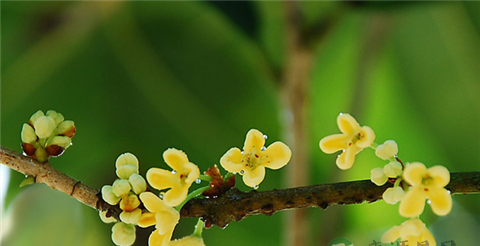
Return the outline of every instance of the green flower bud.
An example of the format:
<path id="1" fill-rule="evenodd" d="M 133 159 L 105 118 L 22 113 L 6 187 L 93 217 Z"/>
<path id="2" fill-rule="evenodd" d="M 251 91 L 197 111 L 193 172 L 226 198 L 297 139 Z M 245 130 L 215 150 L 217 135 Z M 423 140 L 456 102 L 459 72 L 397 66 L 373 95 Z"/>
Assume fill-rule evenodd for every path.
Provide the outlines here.
<path id="1" fill-rule="evenodd" d="M 123 246 L 127 246 L 132 245 L 135 241 L 136 234 L 135 233 L 135 226 L 131 224 L 127 224 L 122 222 L 117 222 L 112 228 L 112 241 L 117 245 Z"/>
<path id="2" fill-rule="evenodd" d="M 103 186 L 101 191 L 103 200 L 110 204 L 111 205 L 116 205 L 122 199 L 113 193 L 113 189 L 112 186 L 108 185 L 104 185 L 106 186 Z"/>
<path id="3" fill-rule="evenodd" d="M 32 115 L 29 121 L 29 123 L 32 127 L 34 125 L 35 121 L 39 118 L 43 116 L 45 116 L 43 112 L 44 111 L 38 110 L 37 112 Z"/>
<path id="4" fill-rule="evenodd" d="M 23 143 L 28 143 L 32 144 L 36 142 L 37 140 L 37 135 L 35 134 L 35 130 L 29 125 L 24 123 L 22 128 L 21 137 Z"/>
<path id="5" fill-rule="evenodd" d="M 57 112 L 53 110 L 50 110 L 46 112 L 46 116 L 48 116 L 54 119 L 55 123 L 56 127 L 57 126 L 62 122 L 64 121 L 64 117 L 61 113 L 57 113 Z"/>
<path id="6" fill-rule="evenodd" d="M 129 181 L 133 191 L 135 194 L 139 194 L 142 192 L 146 191 L 146 182 L 144 178 L 140 175 L 136 173 L 134 173 L 129 177 Z"/>
<path id="7" fill-rule="evenodd" d="M 58 135 L 65 136 L 71 138 L 73 137 L 76 131 L 76 128 L 73 121 L 69 120 L 66 120 L 59 124 L 57 128 Z"/>
<path id="8" fill-rule="evenodd" d="M 112 216 L 108 217 L 106 215 L 107 211 L 99 211 L 99 215 L 101 219 L 104 223 L 113 223 L 118 221 Z"/>
<path id="9" fill-rule="evenodd" d="M 124 212 L 120 213 L 120 217 L 121 221 L 127 223 L 132 224 L 136 224 L 139 222 L 142 212 L 140 208 L 137 208 L 131 212 L 122 211 Z"/>
<path id="10" fill-rule="evenodd" d="M 116 168 L 118 168 L 125 165 L 133 165 L 137 167 L 138 169 L 139 164 L 138 160 L 135 155 L 134 155 L 131 153 L 124 153 L 117 158 L 116 163 Z"/>
<path id="11" fill-rule="evenodd" d="M 40 138 L 49 138 L 52 134 L 54 131 L 56 127 L 54 119 L 48 116 L 40 116 L 33 124 L 35 131 L 36 135 Z"/>
<path id="12" fill-rule="evenodd" d="M 47 141 L 47 146 L 52 145 L 57 145 L 65 149 L 67 149 L 72 143 L 70 138 L 65 136 L 54 136 L 53 138 L 49 139 L 48 143 Z"/>
<path id="13" fill-rule="evenodd" d="M 140 172 L 138 170 L 138 166 L 130 165 L 124 165 L 119 167 L 118 167 L 116 171 L 117 176 L 122 179 L 128 179 L 132 174 Z"/>
<path id="14" fill-rule="evenodd" d="M 123 179 L 116 179 L 112 186 L 112 190 L 115 195 L 119 197 L 121 197 L 129 194 L 129 193 L 131 189 L 130 183 L 127 180 Z"/>

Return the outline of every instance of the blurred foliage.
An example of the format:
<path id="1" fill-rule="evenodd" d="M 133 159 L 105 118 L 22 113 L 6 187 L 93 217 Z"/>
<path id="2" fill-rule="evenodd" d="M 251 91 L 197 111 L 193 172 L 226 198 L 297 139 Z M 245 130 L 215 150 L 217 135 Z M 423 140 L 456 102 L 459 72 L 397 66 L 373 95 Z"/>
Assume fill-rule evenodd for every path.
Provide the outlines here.
<path id="1" fill-rule="evenodd" d="M 117 156 L 126 151 L 136 154 L 140 161 L 140 171 L 143 175 L 151 166 L 166 167 L 161 157 L 162 152 L 169 147 L 181 149 L 203 170 L 218 162 L 222 154 L 232 146 L 242 146 L 246 132 L 254 126 L 270 136 L 266 143 L 284 139 L 283 104 L 279 91 L 286 62 L 284 2 L 19 2 L 1 2 L 2 72 L 1 103 L 2 145 L 20 152 L 20 133 L 22 125 L 36 109 L 54 109 L 76 122 L 77 134 L 73 139 L 74 146 L 59 158 L 50 160 L 53 166 L 86 184 L 99 188 L 115 180 L 114 163 Z M 362 152 L 351 170 L 342 173 L 334 164 L 335 156 L 322 154 L 317 143 L 323 137 L 338 131 L 335 120 L 339 112 L 350 112 L 363 124 L 371 126 L 376 132 L 378 143 L 394 138 L 400 146 L 400 157 L 405 161 L 423 161 L 427 166 L 444 165 L 451 171 L 478 171 L 480 167 L 480 49 L 479 2 L 312 2 L 297 2 L 302 32 L 314 34 L 328 28 L 320 39 L 312 39 L 315 54 L 309 81 L 308 125 L 312 184 L 369 178 L 369 169 L 384 164 L 369 150 Z M 110 225 L 104 225 L 93 210 L 64 195 L 40 185 L 18 188 L 23 176 L 13 171 L 6 201 L 8 227 L 2 227 L 7 245 L 110 245 Z M 340 236 L 356 244 L 365 245 L 379 239 L 385 230 L 404 221 L 397 213 L 397 207 L 378 202 L 373 204 L 330 208 L 326 211 L 311 208 L 311 245 L 320 245 Z M 459 245 L 472 245 L 479 241 L 480 197 L 455 195 L 454 211 L 448 216 L 438 219 L 428 209 L 422 217 L 439 240 L 454 240 Z M 223 245 L 228 239 L 229 245 L 280 245 L 284 238 L 282 212 L 269 217 L 256 216 L 232 224 L 225 229 L 213 228 L 204 232 L 206 245 Z M 287 172 L 269 172 L 260 190 L 283 188 Z M 186 219 L 179 224 L 173 237 L 181 237 L 193 231 L 194 220 Z M 150 230 L 139 230 L 136 245 L 145 245 Z M 239 181 L 239 189 L 248 190 Z"/>

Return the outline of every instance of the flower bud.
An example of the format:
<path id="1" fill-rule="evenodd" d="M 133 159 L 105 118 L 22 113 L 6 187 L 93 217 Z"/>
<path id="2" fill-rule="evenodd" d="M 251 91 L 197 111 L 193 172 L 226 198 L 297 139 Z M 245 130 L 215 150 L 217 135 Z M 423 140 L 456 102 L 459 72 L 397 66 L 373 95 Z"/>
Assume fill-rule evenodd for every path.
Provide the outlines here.
<path id="1" fill-rule="evenodd" d="M 371 181 L 377 185 L 377 186 L 381 186 L 387 182 L 388 178 L 385 174 L 382 167 L 381 169 L 379 166 L 379 168 L 375 168 L 371 170 Z"/>
<path id="2" fill-rule="evenodd" d="M 139 194 L 142 192 L 146 191 L 146 182 L 144 178 L 140 175 L 136 173 L 134 173 L 129 177 L 129 181 L 133 191 L 135 194 Z"/>
<path id="3" fill-rule="evenodd" d="M 375 153 L 378 157 L 384 160 L 386 160 L 395 156 L 398 152 L 398 147 L 397 143 L 393 140 L 387 140 L 384 144 L 380 145 L 376 148 Z"/>
<path id="4" fill-rule="evenodd" d="M 32 144 L 36 142 L 37 140 L 37 135 L 35 134 L 35 130 L 29 125 L 24 123 L 22 128 L 21 137 L 23 143 L 27 143 Z"/>
<path id="5" fill-rule="evenodd" d="M 136 208 L 132 212 L 122 211 L 124 212 L 120 213 L 120 217 L 121 221 L 126 223 L 133 224 L 137 224 L 139 221 L 142 214 L 142 212 L 140 208 Z"/>
<path id="6" fill-rule="evenodd" d="M 134 210 L 140 205 L 140 201 L 137 196 L 138 195 L 132 194 L 128 195 L 130 196 L 124 197 L 123 197 L 120 203 L 120 208 L 125 211 L 130 212 Z"/>
<path id="7" fill-rule="evenodd" d="M 122 179 L 128 179 L 131 175 L 139 172 L 138 169 L 138 167 L 133 165 L 123 165 L 125 166 L 120 166 L 116 171 L 117 176 Z"/>
<path id="8" fill-rule="evenodd" d="M 382 196 L 385 202 L 392 205 L 402 200 L 403 196 L 405 195 L 405 191 L 399 186 L 392 188 L 388 188 L 383 194 Z"/>
<path id="9" fill-rule="evenodd" d="M 65 149 L 66 149 L 70 146 L 72 142 L 70 138 L 65 136 L 54 136 L 54 137 L 50 139 L 47 143 L 47 147 L 49 145 L 57 145 Z"/>
<path id="10" fill-rule="evenodd" d="M 49 155 L 46 151 L 45 149 L 40 146 L 37 145 L 34 156 L 36 160 L 43 163 L 47 161 L 49 157 Z"/>
<path id="11" fill-rule="evenodd" d="M 73 137 L 76 131 L 76 128 L 73 121 L 69 120 L 67 120 L 60 123 L 57 128 L 58 135 L 63 136 L 65 136 L 71 138 Z"/>
<path id="12" fill-rule="evenodd" d="M 104 185 L 106 186 L 103 186 L 101 191 L 103 200 L 110 204 L 111 205 L 116 205 L 122 199 L 113 193 L 113 189 L 112 186 L 108 185 Z"/>
<path id="13" fill-rule="evenodd" d="M 112 186 L 112 191 L 116 196 L 121 197 L 128 195 L 131 189 L 130 182 L 129 184 L 128 180 L 122 179 L 119 179 L 115 180 Z"/>
<path id="14" fill-rule="evenodd" d="M 116 167 L 117 169 L 122 166 L 127 165 L 133 165 L 137 167 L 138 169 L 139 164 L 138 160 L 135 155 L 134 155 L 131 153 L 124 153 L 117 158 L 116 163 Z"/>
<path id="15" fill-rule="evenodd" d="M 39 118 L 43 116 L 45 116 L 43 112 L 44 111 L 38 110 L 37 112 L 32 115 L 29 121 L 29 123 L 32 127 L 34 125 L 35 121 Z"/>
<path id="16" fill-rule="evenodd" d="M 36 135 L 40 138 L 49 138 L 52 134 L 54 132 L 56 125 L 55 126 L 55 122 L 52 117 L 46 116 L 40 116 L 33 124 L 35 131 Z"/>
<path id="17" fill-rule="evenodd" d="M 101 219 L 104 223 L 113 223 L 118 221 L 112 216 L 108 217 L 106 216 L 107 212 L 108 211 L 99 211 L 99 215 Z"/>
<path id="18" fill-rule="evenodd" d="M 57 126 L 62 122 L 64 121 L 64 117 L 61 113 L 57 113 L 57 112 L 53 110 L 49 110 L 46 112 L 46 116 L 48 116 L 52 118 L 52 120 L 53 118 L 56 126 Z"/>
<path id="19" fill-rule="evenodd" d="M 385 165 L 383 170 L 386 175 L 391 178 L 394 178 L 399 176 L 403 172 L 402 167 L 402 166 L 399 162 L 393 161 L 386 165 Z"/>
<path id="20" fill-rule="evenodd" d="M 135 226 L 131 224 L 127 224 L 122 222 L 117 222 L 112 228 L 112 241 L 117 245 L 123 246 L 127 246 L 132 245 L 135 241 L 136 234 L 135 233 Z"/>

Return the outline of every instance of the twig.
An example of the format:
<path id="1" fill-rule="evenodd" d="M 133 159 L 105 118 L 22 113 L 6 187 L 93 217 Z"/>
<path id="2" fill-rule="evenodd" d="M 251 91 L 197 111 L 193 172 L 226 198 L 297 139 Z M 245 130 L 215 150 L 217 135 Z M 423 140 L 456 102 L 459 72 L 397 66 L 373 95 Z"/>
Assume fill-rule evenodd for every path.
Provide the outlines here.
<path id="1" fill-rule="evenodd" d="M 369 180 L 347 182 L 300 187 L 287 189 L 266 191 L 259 192 L 254 190 L 249 192 L 242 192 L 235 188 L 216 198 L 194 198 L 184 205 L 181 211 L 181 217 L 201 217 L 206 220 L 207 224 L 216 225 L 223 228 L 231 222 L 241 220 L 249 216 L 260 214 L 271 215 L 278 211 L 309 207 L 318 207 L 325 209 L 332 205 L 359 204 L 365 202 L 373 202 L 382 199 L 382 194 L 389 187 L 393 185 L 388 182 L 383 186 L 377 186 Z M 99 195 L 99 190 L 88 186 L 55 169 L 48 163 L 40 163 L 13 151 L 1 146 L 0 151 L 0 163 L 23 174 L 36 177 L 36 183 L 42 183 L 69 195 L 88 206 L 98 210 L 107 211 L 116 218 L 121 210 L 116 206 L 112 206 L 105 202 Z M 460 173 L 451 173 L 451 179 L 446 188 L 453 194 L 471 194 L 480 193 L 480 172 L 464 172 Z"/>

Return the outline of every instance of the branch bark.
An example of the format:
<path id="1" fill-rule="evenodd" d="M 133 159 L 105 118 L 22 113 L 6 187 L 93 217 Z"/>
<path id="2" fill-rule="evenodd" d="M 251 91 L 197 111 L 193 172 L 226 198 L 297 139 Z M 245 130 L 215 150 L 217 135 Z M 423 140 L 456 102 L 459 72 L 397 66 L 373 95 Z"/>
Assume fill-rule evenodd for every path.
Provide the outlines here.
<path id="1" fill-rule="evenodd" d="M 182 217 L 201 217 L 205 219 L 207 226 L 216 225 L 223 228 L 233 221 L 239 221 L 249 216 L 263 214 L 270 216 L 277 211 L 310 207 L 318 207 L 324 210 L 333 205 L 360 204 L 364 202 L 374 202 L 382 199 L 383 192 L 393 184 L 388 183 L 383 186 L 377 186 L 369 180 L 356 181 L 309 186 L 259 192 L 255 190 L 244 192 L 234 188 L 216 198 L 195 198 L 186 203 L 180 212 Z M 0 151 L 0 163 L 18 172 L 36 177 L 36 183 L 43 183 L 55 189 L 67 194 L 88 206 L 100 211 L 108 211 L 113 216 L 117 218 L 121 211 L 118 206 L 111 206 L 102 199 L 98 189 L 90 187 L 53 168 L 49 163 L 41 163 L 1 146 Z M 480 172 L 461 172 L 459 173 L 451 173 L 451 181 L 446 187 L 452 194 L 480 194 Z"/>

